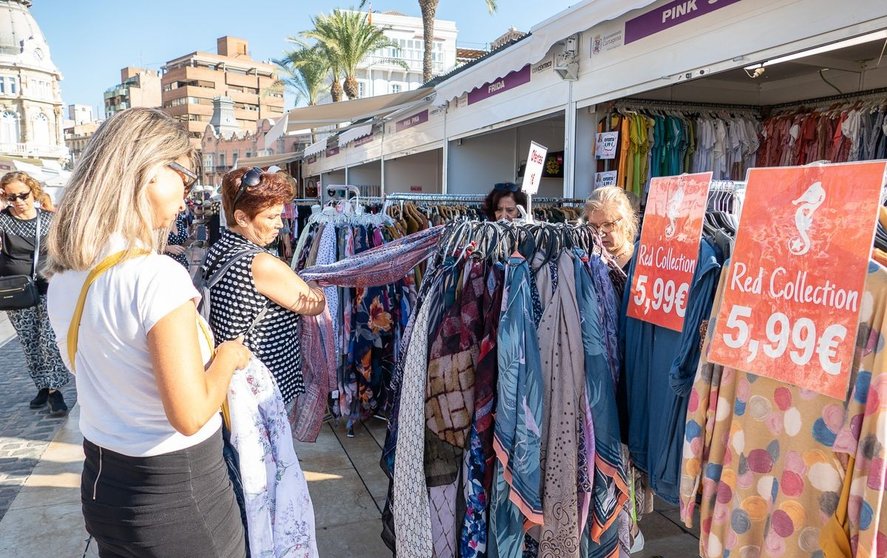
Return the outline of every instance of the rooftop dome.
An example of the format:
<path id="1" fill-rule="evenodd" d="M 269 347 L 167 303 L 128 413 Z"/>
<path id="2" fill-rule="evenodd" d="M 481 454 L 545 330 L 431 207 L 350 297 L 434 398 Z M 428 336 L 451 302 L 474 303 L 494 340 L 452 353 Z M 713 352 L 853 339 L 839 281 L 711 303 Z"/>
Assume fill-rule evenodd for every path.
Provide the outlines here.
<path id="1" fill-rule="evenodd" d="M 48 44 L 43 34 L 29 10 L 31 0 L 0 0 L 0 65 L 13 63 L 33 67 L 57 74 L 58 70 L 51 60 Z"/>

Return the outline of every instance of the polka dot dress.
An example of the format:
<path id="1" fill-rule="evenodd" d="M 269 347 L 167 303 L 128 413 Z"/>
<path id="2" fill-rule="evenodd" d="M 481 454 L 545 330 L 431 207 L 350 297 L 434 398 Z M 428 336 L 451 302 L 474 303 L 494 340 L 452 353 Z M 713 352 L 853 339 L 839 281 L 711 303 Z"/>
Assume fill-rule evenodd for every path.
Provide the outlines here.
<path id="1" fill-rule="evenodd" d="M 245 333 L 261 311 L 268 305 L 268 312 L 244 340 L 245 344 L 271 372 L 277 382 L 285 403 L 290 403 L 296 395 L 304 392 L 299 339 L 299 315 L 279 306 L 263 295 L 256 288 L 251 269 L 254 256 L 246 256 L 236 262 L 211 290 L 210 324 L 217 343 L 233 339 Z M 207 256 L 206 264 L 210 275 L 238 252 L 248 247 L 257 246 L 242 236 L 226 229 L 220 240 L 212 246 Z"/>

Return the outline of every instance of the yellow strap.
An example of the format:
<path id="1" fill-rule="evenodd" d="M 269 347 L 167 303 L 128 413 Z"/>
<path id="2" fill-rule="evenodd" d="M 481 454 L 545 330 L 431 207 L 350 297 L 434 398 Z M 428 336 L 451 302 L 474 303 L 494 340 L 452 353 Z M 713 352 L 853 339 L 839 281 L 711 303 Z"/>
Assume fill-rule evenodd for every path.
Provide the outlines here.
<path id="1" fill-rule="evenodd" d="M 109 269 L 125 260 L 149 254 L 147 250 L 127 250 L 115 253 L 107 257 L 98 264 L 95 268 L 90 271 L 82 288 L 70 323 L 67 338 L 67 349 L 69 361 L 72 368 L 72 372 L 76 370 L 75 356 L 76 358 L 79 334 L 79 329 L 86 298 L 90 287 L 97 279 L 101 275 Z"/>
<path id="2" fill-rule="evenodd" d="M 214 353 L 214 344 L 212 336 L 203 319 L 198 316 L 197 320 L 199 328 L 203 334 L 210 350 Z M 230 414 L 227 397 L 227 395 L 222 404 L 221 410 L 226 428 L 230 431 L 231 427 Z"/>

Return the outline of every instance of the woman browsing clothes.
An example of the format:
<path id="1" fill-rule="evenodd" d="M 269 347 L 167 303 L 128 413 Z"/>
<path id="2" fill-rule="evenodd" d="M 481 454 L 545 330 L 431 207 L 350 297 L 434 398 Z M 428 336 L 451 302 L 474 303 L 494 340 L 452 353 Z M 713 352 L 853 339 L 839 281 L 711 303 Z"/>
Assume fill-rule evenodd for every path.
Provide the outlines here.
<path id="1" fill-rule="evenodd" d="M 203 271 L 209 278 L 228 264 L 232 264 L 211 288 L 210 324 L 218 342 L 244 336 L 244 343 L 269 370 L 275 378 L 286 405 L 298 394 L 304 392 L 298 331 L 299 314 L 316 315 L 324 311 L 326 301 L 320 288 L 306 284 L 289 266 L 265 249 L 276 240 L 282 225 L 283 205 L 294 197 L 293 183 L 284 174 L 264 172 L 257 167 L 231 170 L 223 179 L 221 190 L 222 202 L 228 227 L 208 252 Z"/>
<path id="2" fill-rule="evenodd" d="M 510 182 L 495 184 L 494 189 L 486 196 L 483 207 L 488 219 L 492 221 L 506 220 L 511 221 L 520 217 L 520 213 L 517 206 L 521 205 L 526 211 L 527 205 L 527 197 L 525 193 L 520 190 L 520 185 Z"/>
<path id="3" fill-rule="evenodd" d="M 9 205 L 0 214 L 0 275 L 32 275 L 37 237 L 39 235 L 41 248 L 38 260 L 36 284 L 40 297 L 36 306 L 19 310 L 8 310 L 7 314 L 23 347 L 29 373 L 38 391 L 36 397 L 30 401 L 30 409 L 40 409 L 48 403 L 51 417 L 65 416 L 68 408 L 59 389 L 67 384 L 70 377 L 57 348 L 56 339 L 47 314 L 46 297 L 48 284 L 42 273 L 46 260 L 46 236 L 53 218 L 52 214 L 35 206 L 35 201 L 46 196 L 36 180 L 24 172 L 9 172 L 0 179 L 0 187 L 4 201 Z"/>
<path id="4" fill-rule="evenodd" d="M 239 340 L 229 340 L 215 348 L 207 326 L 196 313 L 197 293 L 185 268 L 163 254 L 163 242 L 197 176 L 193 172 L 195 153 L 185 128 L 160 110 L 135 108 L 120 112 L 103 123 L 87 145 L 65 191 L 49 237 L 49 314 L 63 356 L 76 374 L 85 460 L 81 481 L 81 499 L 86 528 L 97 542 L 100 557 L 243 557 L 246 552 L 240 513 L 223 459 L 220 409 L 235 369 L 245 367 L 251 355 Z"/>
<path id="5" fill-rule="evenodd" d="M 633 255 L 639 227 L 639 220 L 631 202 L 623 189 L 617 187 L 609 186 L 594 190 L 586 203 L 585 214 L 588 224 L 600 235 L 603 246 L 616 261 L 620 267 L 627 271 L 629 263 Z"/>

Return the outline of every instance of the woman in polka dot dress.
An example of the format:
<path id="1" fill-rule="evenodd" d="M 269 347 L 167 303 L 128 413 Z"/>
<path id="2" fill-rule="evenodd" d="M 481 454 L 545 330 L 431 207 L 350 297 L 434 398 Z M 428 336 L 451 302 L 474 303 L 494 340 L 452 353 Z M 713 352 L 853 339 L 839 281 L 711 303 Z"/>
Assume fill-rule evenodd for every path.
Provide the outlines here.
<path id="1" fill-rule="evenodd" d="M 291 403 L 296 395 L 304 392 L 298 331 L 299 315 L 317 315 L 324 311 L 326 303 L 322 289 L 307 284 L 283 262 L 264 249 L 276 239 L 281 228 L 284 204 L 294 197 L 294 187 L 289 178 L 280 173 L 267 173 L 255 167 L 232 170 L 224 177 L 221 192 L 228 227 L 206 256 L 206 275 L 211 275 L 239 253 L 246 251 L 251 253 L 238 259 L 211 289 L 210 323 L 217 344 L 244 335 L 244 343 L 273 374 L 286 404 Z M 266 313 L 257 321 L 264 309 Z"/>

